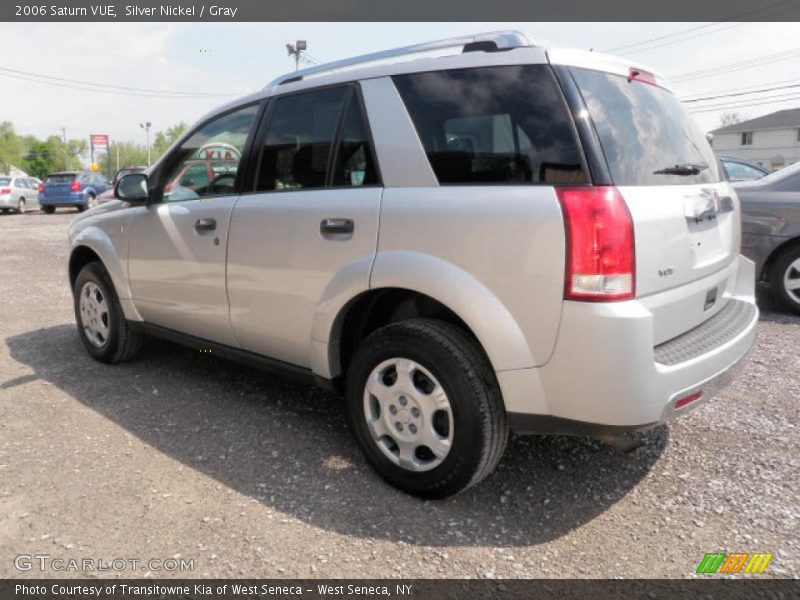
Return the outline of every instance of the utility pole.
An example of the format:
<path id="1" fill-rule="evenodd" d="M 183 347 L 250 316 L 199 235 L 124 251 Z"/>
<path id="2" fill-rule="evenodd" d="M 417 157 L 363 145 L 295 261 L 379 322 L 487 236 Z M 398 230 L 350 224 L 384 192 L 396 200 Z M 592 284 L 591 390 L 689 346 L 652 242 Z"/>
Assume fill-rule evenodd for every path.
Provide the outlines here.
<path id="1" fill-rule="evenodd" d="M 301 54 L 307 50 L 307 44 L 306 40 L 297 40 L 295 44 L 286 44 L 287 52 L 288 56 L 294 56 L 295 60 L 295 71 L 299 70 L 299 66 L 301 58 Z"/>
<path id="2" fill-rule="evenodd" d="M 60 130 L 62 134 L 62 141 L 64 149 L 64 165 L 63 170 L 67 171 L 68 165 L 68 153 L 66 137 L 66 131 L 64 126 Z"/>
<path id="3" fill-rule="evenodd" d="M 140 123 L 140 127 L 146 131 L 147 149 L 147 163 L 149 167 L 151 164 L 151 157 L 150 138 L 149 134 L 151 126 L 151 122 L 147 122 L 143 123 Z"/>

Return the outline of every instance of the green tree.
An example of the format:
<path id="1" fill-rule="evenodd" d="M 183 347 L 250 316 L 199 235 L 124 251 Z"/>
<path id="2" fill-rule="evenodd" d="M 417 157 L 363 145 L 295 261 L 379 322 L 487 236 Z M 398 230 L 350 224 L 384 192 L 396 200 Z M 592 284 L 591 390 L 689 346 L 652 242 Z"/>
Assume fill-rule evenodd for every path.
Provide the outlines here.
<path id="1" fill-rule="evenodd" d="M 738 112 L 726 112 L 721 115 L 719 120 L 720 124 L 720 128 L 740 123 L 744 120 Z"/>
<path id="2" fill-rule="evenodd" d="M 183 132 L 187 129 L 187 124 L 182 121 L 177 124 L 162 131 L 157 132 L 154 141 L 152 151 L 154 162 L 171 146 L 174 141 L 178 139 Z"/>
<path id="3" fill-rule="evenodd" d="M 113 168 L 110 174 L 112 175 L 119 168 L 134 166 L 143 166 L 147 164 L 147 151 L 144 145 L 131 142 L 112 142 L 110 149 L 110 157 Z"/>
<path id="4" fill-rule="evenodd" d="M 51 147 L 47 142 L 39 140 L 35 138 L 31 138 L 27 144 L 27 151 L 22 163 L 22 168 L 30 175 L 43 179 L 50 173 L 57 170 L 57 157 L 51 155 Z"/>
<path id="5" fill-rule="evenodd" d="M 24 145 L 22 139 L 14 131 L 13 125 L 10 121 L 5 121 L 0 124 L 0 174 L 7 173 L 12 165 L 20 166 L 24 155 Z"/>

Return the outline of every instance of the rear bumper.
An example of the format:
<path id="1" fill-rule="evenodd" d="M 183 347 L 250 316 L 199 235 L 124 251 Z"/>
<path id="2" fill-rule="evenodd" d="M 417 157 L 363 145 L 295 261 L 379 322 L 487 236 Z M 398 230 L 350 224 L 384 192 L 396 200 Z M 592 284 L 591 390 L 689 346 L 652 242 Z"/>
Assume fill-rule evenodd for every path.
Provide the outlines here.
<path id="1" fill-rule="evenodd" d="M 48 206 L 59 207 L 83 205 L 86 201 L 85 195 L 81 192 L 73 194 L 67 195 L 51 196 L 39 195 L 39 204 L 42 206 Z"/>
<path id="2" fill-rule="evenodd" d="M 10 195 L 4 195 L 0 197 L 0 207 L 5 208 L 16 208 L 16 203 Z"/>
<path id="3" fill-rule="evenodd" d="M 528 405 L 541 409 L 528 412 L 521 398 L 505 398 L 512 427 L 519 431 L 594 435 L 641 429 L 657 425 L 695 408 L 719 392 L 741 369 L 754 342 L 758 316 L 754 295 L 755 281 L 754 263 L 740 255 L 733 284 L 728 287 L 726 306 L 703 324 L 670 341 L 655 346 L 654 314 L 647 309 L 647 302 L 593 303 L 565 302 L 557 344 L 551 360 L 543 367 L 497 374 L 503 391 L 518 395 L 525 391 L 541 398 Z M 676 401 L 702 391 L 698 400 L 676 409 Z"/>

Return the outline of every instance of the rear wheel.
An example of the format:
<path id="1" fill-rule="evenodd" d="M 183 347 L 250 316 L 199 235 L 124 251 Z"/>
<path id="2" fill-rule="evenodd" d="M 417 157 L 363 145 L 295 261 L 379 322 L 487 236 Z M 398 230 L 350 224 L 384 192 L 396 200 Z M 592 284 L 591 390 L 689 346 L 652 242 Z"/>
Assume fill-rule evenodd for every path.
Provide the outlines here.
<path id="1" fill-rule="evenodd" d="M 346 386 L 348 421 L 368 460 L 384 479 L 405 492 L 427 498 L 443 498 L 457 493 L 477 483 L 492 471 L 501 457 L 508 438 L 504 407 L 494 373 L 476 342 L 461 330 L 446 323 L 423 318 L 388 325 L 372 334 L 359 346 L 348 370 Z"/>
<path id="2" fill-rule="evenodd" d="M 774 263 L 770 276 L 770 285 L 775 297 L 785 309 L 800 314 L 800 246 L 796 246 L 783 252 Z"/>
<path id="3" fill-rule="evenodd" d="M 49 214 L 53 214 L 55 211 L 55 207 L 53 206 L 43 206 L 41 207 L 44 213 Z"/>
<path id="4" fill-rule="evenodd" d="M 26 205 L 25 200 L 26 199 L 22 198 L 18 201 L 17 208 L 17 212 L 20 214 L 24 214 L 26 211 Z"/>
<path id="5" fill-rule="evenodd" d="M 75 315 L 81 340 L 89 354 L 101 362 L 116 363 L 131 359 L 140 351 L 145 336 L 133 330 L 125 317 L 109 275 L 103 266 L 97 262 L 92 262 L 83 267 L 79 273 L 73 289 Z"/>

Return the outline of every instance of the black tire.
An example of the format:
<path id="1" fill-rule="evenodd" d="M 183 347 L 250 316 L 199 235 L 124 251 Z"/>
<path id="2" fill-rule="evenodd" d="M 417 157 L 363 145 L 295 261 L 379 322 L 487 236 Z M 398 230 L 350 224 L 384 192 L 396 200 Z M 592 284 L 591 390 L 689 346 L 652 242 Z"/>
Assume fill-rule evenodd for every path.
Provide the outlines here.
<path id="1" fill-rule="evenodd" d="M 114 364 L 132 359 L 138 354 L 142 347 L 145 339 L 143 334 L 134 330 L 126 319 L 123 312 L 112 282 L 105 268 L 98 262 L 92 262 L 82 268 L 77 277 L 73 288 L 74 308 L 79 337 L 87 351 L 92 357 L 101 362 Z M 99 346 L 92 343 L 84 329 L 80 306 L 80 297 L 85 285 L 90 282 L 94 283 L 97 287 L 105 300 L 108 310 L 108 335 L 103 344 Z"/>
<path id="2" fill-rule="evenodd" d="M 82 212 L 91 208 L 94 201 L 94 194 L 86 194 L 86 198 L 83 202 L 83 204 L 79 204 L 77 208 L 78 208 L 78 212 Z"/>
<path id="3" fill-rule="evenodd" d="M 56 211 L 54 206 L 42 206 L 41 208 L 44 213 L 47 214 L 52 214 Z"/>
<path id="4" fill-rule="evenodd" d="M 349 424 L 368 461 L 385 480 L 405 492 L 425 498 L 444 498 L 460 492 L 479 482 L 495 468 L 505 449 L 509 434 L 502 397 L 493 370 L 476 341 L 455 326 L 435 320 L 415 319 L 388 325 L 372 333 L 358 348 L 349 366 L 346 379 L 346 404 Z M 388 459 L 370 433 L 365 414 L 365 388 L 369 374 L 383 362 L 396 357 L 410 359 L 426 369 L 436 378 L 447 395 L 452 412 L 452 442 L 449 452 L 441 463 L 428 471 L 411 471 Z"/>
<path id="5" fill-rule="evenodd" d="M 769 283 L 774 297 L 782 307 L 789 311 L 800 314 L 800 289 L 788 290 L 784 283 L 784 279 L 787 274 L 794 279 L 800 278 L 800 269 L 797 265 L 792 266 L 796 261 L 800 260 L 800 245 L 796 245 L 783 251 L 777 258 L 773 265 L 769 275 Z"/>

